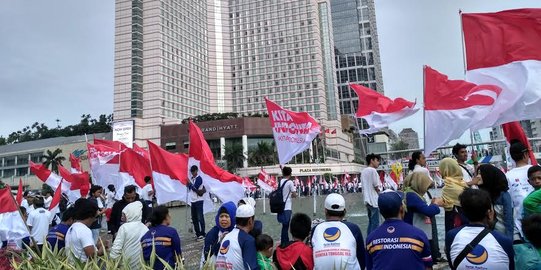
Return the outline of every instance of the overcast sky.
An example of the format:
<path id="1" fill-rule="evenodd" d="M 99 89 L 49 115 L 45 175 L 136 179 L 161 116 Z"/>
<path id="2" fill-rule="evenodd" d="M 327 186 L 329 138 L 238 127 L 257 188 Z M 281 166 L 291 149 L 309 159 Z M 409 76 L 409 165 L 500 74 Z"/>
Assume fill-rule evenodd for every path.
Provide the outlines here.
<path id="1" fill-rule="evenodd" d="M 0 116 L 0 135 L 7 136 L 9 132 L 19 130 L 36 121 L 54 127 L 58 117 L 61 126 L 78 123 L 82 114 L 90 113 L 95 118 L 100 114 L 112 114 L 113 99 L 114 53 L 114 0 L 93 1 L 71 0 L 39 1 L 0 1 Z M 451 1 L 417 0 L 400 1 L 394 0 L 375 0 L 377 21 L 385 94 L 390 97 L 403 97 L 410 100 L 417 99 L 420 107 L 422 103 L 422 65 L 427 64 L 454 79 L 464 79 L 464 69 L 459 17 L 458 12 L 490 12 L 514 8 L 541 7 L 540 0 L 455 0 Z M 397 132 L 406 127 L 414 128 L 423 137 L 422 111 L 391 126 Z M 488 132 L 484 131 L 482 136 L 488 140 Z M 469 142 L 469 136 L 464 136 L 462 141 Z"/>

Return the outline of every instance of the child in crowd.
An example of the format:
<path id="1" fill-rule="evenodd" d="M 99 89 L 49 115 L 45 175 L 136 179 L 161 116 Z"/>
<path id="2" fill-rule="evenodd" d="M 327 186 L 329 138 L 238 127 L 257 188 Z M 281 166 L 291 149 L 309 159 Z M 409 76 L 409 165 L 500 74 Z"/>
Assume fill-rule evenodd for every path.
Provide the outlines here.
<path id="1" fill-rule="evenodd" d="M 284 270 L 297 269 L 295 270 L 311 269 L 315 268 L 312 253 L 312 248 L 304 242 L 310 233 L 311 225 L 311 220 L 309 216 L 303 213 L 297 213 L 292 216 L 290 227 L 290 232 L 294 240 L 287 243 L 282 243 L 276 250 L 274 254 L 273 259 L 277 269 Z"/>
<path id="2" fill-rule="evenodd" d="M 274 268 L 272 261 L 270 257 L 272 256 L 273 252 L 273 240 L 270 236 L 265 234 L 260 234 L 256 239 L 257 256 L 257 260 L 259 267 L 260 270 L 273 270 Z"/>

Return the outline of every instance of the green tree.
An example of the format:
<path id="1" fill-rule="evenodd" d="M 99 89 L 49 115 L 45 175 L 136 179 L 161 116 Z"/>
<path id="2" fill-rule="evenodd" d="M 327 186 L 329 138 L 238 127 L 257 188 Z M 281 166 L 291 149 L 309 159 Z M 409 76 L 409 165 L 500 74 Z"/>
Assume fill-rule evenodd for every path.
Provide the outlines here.
<path id="1" fill-rule="evenodd" d="M 408 143 L 405 142 L 401 140 L 391 145 L 391 151 L 395 151 L 406 150 L 408 149 Z M 408 156 L 408 152 L 403 152 L 399 153 L 395 153 L 391 155 L 391 158 L 395 159 L 407 157 Z"/>
<path id="2" fill-rule="evenodd" d="M 249 151 L 249 156 L 248 161 L 251 166 L 260 166 L 273 165 L 275 160 L 276 153 L 272 144 L 266 141 L 259 141 L 256 147 L 252 147 Z"/>
<path id="3" fill-rule="evenodd" d="M 58 166 L 63 164 L 61 162 L 67 159 L 59 154 L 63 153 L 62 152 L 62 150 L 58 148 L 53 151 L 47 150 L 45 155 L 42 156 L 42 159 L 44 159 L 43 163 L 46 167 L 51 169 L 53 172 L 58 173 Z"/>
<path id="4" fill-rule="evenodd" d="M 227 162 L 227 170 L 231 172 L 235 173 L 237 169 L 243 166 L 243 163 L 246 158 L 243 153 L 243 147 L 241 144 L 237 143 L 232 143 L 234 144 L 226 144 L 225 147 L 225 153 L 224 158 Z"/>

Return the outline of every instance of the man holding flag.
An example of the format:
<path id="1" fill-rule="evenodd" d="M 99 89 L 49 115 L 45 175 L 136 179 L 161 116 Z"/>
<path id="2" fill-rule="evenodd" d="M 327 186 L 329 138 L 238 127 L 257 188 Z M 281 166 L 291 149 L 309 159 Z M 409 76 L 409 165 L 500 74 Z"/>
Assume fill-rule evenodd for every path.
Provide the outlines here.
<path id="1" fill-rule="evenodd" d="M 190 190 L 191 202 L 191 215 L 195 233 L 198 240 L 204 239 L 205 235 L 205 222 L 203 212 L 204 200 L 203 196 L 206 191 L 204 186 L 202 177 L 198 175 L 198 166 L 194 165 L 190 167 L 190 172 L 192 176 L 189 182 L 187 182 L 188 189 Z"/>

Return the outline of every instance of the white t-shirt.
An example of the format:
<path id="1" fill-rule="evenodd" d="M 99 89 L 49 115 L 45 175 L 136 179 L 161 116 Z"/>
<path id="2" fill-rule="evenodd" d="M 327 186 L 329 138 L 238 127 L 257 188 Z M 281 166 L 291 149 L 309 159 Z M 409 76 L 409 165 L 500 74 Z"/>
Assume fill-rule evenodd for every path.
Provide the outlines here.
<path id="1" fill-rule="evenodd" d="M 65 246 L 67 254 L 70 259 L 76 258 L 85 263 L 88 259 L 84 251 L 84 247 L 93 246 L 96 250 L 96 248 L 92 234 L 92 230 L 84 224 L 80 222 L 74 222 L 66 234 L 65 241 Z"/>
<path id="2" fill-rule="evenodd" d="M 515 168 L 507 172 L 506 175 L 508 182 L 509 189 L 508 191 L 511 197 L 513 203 L 514 225 L 515 223 L 514 233 L 523 236 L 521 225 L 521 221 L 523 214 L 523 201 L 534 189 L 528 182 L 527 172 L 531 165 L 527 165 L 521 167 Z"/>
<path id="3" fill-rule="evenodd" d="M 283 188 L 282 194 L 283 196 L 283 200 L 286 202 L 284 210 L 292 210 L 292 203 L 291 199 L 292 193 L 296 191 L 293 181 L 290 178 L 289 180 L 291 180 L 287 182 Z M 280 186 L 284 185 L 284 182 L 288 180 L 284 178 L 285 179 L 281 179 L 280 184 Z M 286 199 L 287 197 L 287 201 Z"/>
<path id="4" fill-rule="evenodd" d="M 143 187 L 142 192 L 142 199 L 145 201 L 150 201 L 152 200 L 152 196 L 149 196 L 148 193 L 153 190 L 151 184 L 147 184 Z"/>
<path id="5" fill-rule="evenodd" d="M 44 198 L 44 207 L 45 209 L 49 209 L 50 205 L 52 201 L 52 196 L 48 196 L 50 197 Z"/>
<path id="6" fill-rule="evenodd" d="M 114 204 L 117 200 L 115 199 L 116 193 L 117 192 L 113 192 L 109 191 L 106 196 L 106 208 L 112 208 Z"/>
<path id="7" fill-rule="evenodd" d="M 27 211 L 28 213 L 29 208 L 29 204 L 27 199 L 23 199 L 21 203 L 21 207 L 24 207 Z"/>
<path id="8" fill-rule="evenodd" d="M 311 241 L 313 248 L 314 270 L 338 269 L 360 269 L 360 265 L 357 258 L 357 240 L 348 226 L 344 223 L 340 221 L 326 221 L 316 226 L 313 230 Z"/>
<path id="9" fill-rule="evenodd" d="M 413 172 L 420 172 L 425 173 L 433 182 L 433 180 L 430 174 L 428 169 L 417 164 L 416 164 L 414 168 Z"/>
<path id="10" fill-rule="evenodd" d="M 378 197 L 379 195 L 376 189 L 382 190 L 381 181 L 379 180 L 379 176 L 375 168 L 371 167 L 367 167 L 362 170 L 361 174 L 362 190 L 364 201 L 364 203 L 376 208 L 378 207 Z"/>
<path id="11" fill-rule="evenodd" d="M 43 208 L 39 208 L 34 210 L 28 214 L 27 225 L 32 227 L 31 232 L 31 237 L 33 237 L 36 243 L 40 245 L 44 243 L 45 238 L 47 235 L 49 230 L 49 226 L 51 218 L 51 213 L 47 210 Z"/>
<path id="12" fill-rule="evenodd" d="M 469 164 L 465 163 L 466 164 L 459 164 L 459 165 L 461 168 L 463 176 L 463 180 L 467 183 L 468 183 L 472 180 L 472 176 L 476 175 L 475 174 L 474 167 Z"/>

